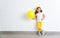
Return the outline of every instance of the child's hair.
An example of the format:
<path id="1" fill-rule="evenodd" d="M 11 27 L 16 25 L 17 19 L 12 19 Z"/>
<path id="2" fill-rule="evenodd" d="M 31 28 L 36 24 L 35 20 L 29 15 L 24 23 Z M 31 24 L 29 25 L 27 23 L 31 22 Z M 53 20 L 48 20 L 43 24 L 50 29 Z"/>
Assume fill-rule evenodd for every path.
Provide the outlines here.
<path id="1" fill-rule="evenodd" d="M 37 7 L 35 13 L 36 15 L 38 13 L 37 9 L 39 8 L 42 9 L 39 7 Z M 42 12 L 42 10 L 39 11 Z"/>

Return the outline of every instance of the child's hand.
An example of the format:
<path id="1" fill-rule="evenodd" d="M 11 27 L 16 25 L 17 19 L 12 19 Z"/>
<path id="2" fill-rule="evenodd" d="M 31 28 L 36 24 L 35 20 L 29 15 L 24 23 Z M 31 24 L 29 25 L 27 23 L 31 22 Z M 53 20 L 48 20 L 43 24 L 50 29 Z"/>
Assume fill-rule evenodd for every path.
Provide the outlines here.
<path id="1" fill-rule="evenodd" d="M 36 18 L 31 18 L 34 20 Z"/>

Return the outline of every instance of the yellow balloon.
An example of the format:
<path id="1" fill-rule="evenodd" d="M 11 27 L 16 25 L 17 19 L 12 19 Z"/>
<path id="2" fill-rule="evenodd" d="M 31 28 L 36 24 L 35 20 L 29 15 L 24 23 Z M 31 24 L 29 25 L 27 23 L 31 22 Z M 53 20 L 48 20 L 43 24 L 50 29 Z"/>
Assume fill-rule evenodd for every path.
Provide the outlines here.
<path id="1" fill-rule="evenodd" d="M 35 17 L 35 12 L 32 10 L 28 10 L 27 16 L 32 19 L 33 18 Z"/>

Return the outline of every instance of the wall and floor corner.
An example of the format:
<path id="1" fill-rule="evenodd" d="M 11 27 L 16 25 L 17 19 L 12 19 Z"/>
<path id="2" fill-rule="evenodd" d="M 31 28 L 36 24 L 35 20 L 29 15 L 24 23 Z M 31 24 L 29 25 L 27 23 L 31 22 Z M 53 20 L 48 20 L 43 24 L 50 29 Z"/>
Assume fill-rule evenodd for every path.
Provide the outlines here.
<path id="1" fill-rule="evenodd" d="M 39 5 L 42 9 L 44 14 L 46 15 L 46 17 L 44 21 L 43 22 L 43 29 L 46 31 L 55 31 L 60 32 L 59 28 L 60 30 L 60 20 L 59 15 L 60 17 L 59 13 L 60 15 L 60 0 L 37 0 L 39 1 L 35 0 L 26 0 L 28 1 L 24 0 L 0 0 L 0 31 L 36 31 L 36 27 L 35 24 L 36 24 L 35 20 L 28 19 L 26 15 L 27 11 L 27 10 L 32 9 L 34 9 L 34 7 Z"/>

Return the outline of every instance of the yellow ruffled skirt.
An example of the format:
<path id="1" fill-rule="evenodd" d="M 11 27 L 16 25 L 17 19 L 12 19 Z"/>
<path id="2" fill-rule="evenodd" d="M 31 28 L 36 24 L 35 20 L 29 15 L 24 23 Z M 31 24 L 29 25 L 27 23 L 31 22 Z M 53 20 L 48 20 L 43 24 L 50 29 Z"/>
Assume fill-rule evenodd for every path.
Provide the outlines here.
<path id="1" fill-rule="evenodd" d="M 38 31 L 42 31 L 42 22 L 37 22 L 37 27 Z"/>

